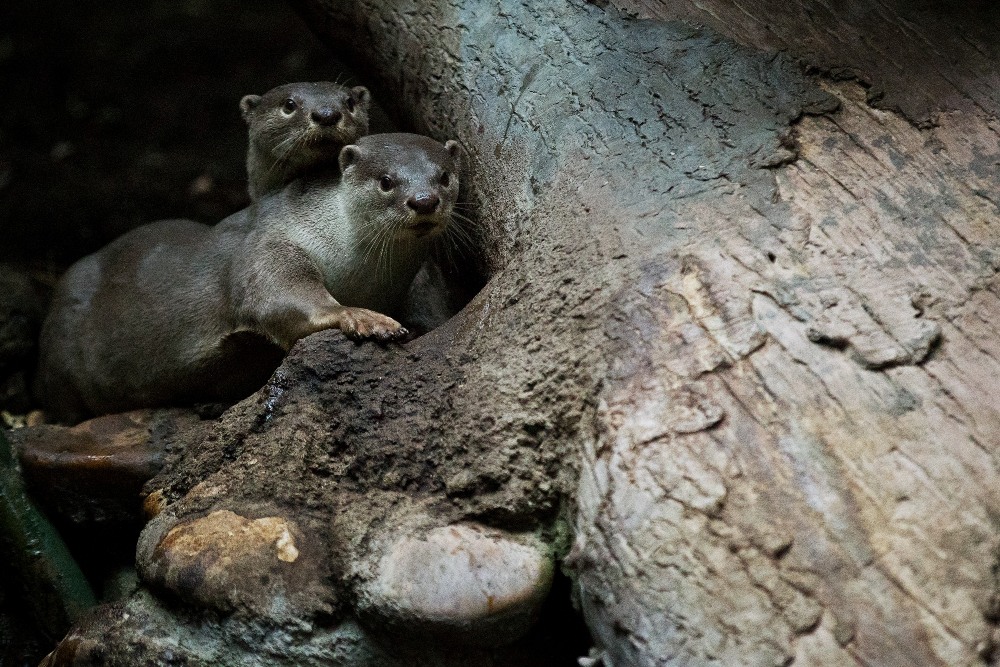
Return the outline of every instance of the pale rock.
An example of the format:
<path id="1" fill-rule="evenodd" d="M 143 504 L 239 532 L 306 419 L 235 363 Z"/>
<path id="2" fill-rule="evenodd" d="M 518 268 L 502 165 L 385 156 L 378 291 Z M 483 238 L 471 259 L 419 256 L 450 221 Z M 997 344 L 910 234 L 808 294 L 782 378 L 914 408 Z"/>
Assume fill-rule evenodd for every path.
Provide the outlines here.
<path id="1" fill-rule="evenodd" d="M 539 539 L 529 535 L 516 535 L 469 523 L 427 529 L 421 528 L 387 536 L 373 552 L 374 564 L 370 576 L 358 589 L 358 608 L 364 620 L 395 632 L 440 634 L 451 641 L 475 644 L 485 642 L 496 645 L 517 639 L 531 627 L 549 591 L 553 574 L 553 557 Z"/>
<path id="2" fill-rule="evenodd" d="M 164 589 L 186 601 L 226 612 L 245 612 L 282 619 L 313 610 L 325 611 L 333 594 L 323 586 L 323 565 L 314 555 L 318 550 L 308 547 L 302 532 L 295 523 L 278 516 L 269 516 L 253 519 L 221 508 L 202 517 L 177 523 L 172 526 L 151 526 L 144 534 L 140 544 L 141 575 L 146 583 Z"/>

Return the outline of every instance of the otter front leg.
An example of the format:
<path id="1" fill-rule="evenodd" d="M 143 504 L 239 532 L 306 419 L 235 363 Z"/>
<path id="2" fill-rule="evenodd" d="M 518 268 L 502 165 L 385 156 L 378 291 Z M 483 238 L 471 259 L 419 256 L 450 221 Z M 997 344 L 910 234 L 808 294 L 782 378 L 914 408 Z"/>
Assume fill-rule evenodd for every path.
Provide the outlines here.
<path id="1" fill-rule="evenodd" d="M 311 334 L 328 329 L 339 329 L 347 336 L 355 340 L 374 339 L 383 342 L 396 340 L 408 335 L 408 331 L 395 320 L 385 315 L 363 308 L 343 306 L 330 296 L 320 283 L 309 293 L 286 293 L 268 303 L 265 311 L 259 314 L 258 322 L 262 333 L 288 351 L 297 340 Z"/>
<path id="2" fill-rule="evenodd" d="M 259 245 L 246 254 L 256 261 L 238 266 L 232 272 L 231 293 L 237 306 L 238 320 L 287 350 L 299 339 L 322 330 L 338 329 L 354 340 L 371 339 L 386 342 L 404 337 L 409 333 L 395 320 L 385 315 L 363 308 L 345 306 L 336 301 L 326 289 L 321 272 L 299 247 L 286 242 Z"/>
<path id="3" fill-rule="evenodd" d="M 307 334 L 331 328 L 335 328 L 340 330 L 351 339 L 358 340 L 373 338 L 385 342 L 402 338 L 407 335 L 408 331 L 392 318 L 374 311 L 358 307 L 347 307 L 341 305 L 331 298 L 333 304 L 322 312 L 310 317 L 309 322 L 310 329 Z"/>

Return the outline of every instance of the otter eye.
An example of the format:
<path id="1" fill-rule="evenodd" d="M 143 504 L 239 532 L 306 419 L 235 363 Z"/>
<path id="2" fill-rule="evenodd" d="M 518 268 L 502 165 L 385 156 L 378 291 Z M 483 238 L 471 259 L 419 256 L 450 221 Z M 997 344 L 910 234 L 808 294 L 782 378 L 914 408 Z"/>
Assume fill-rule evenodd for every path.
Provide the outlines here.
<path id="1" fill-rule="evenodd" d="M 298 107 L 296 101 L 292 98 L 287 98 L 284 102 L 282 108 L 285 113 L 290 114 L 294 112 Z"/>
<path id="2" fill-rule="evenodd" d="M 440 184 L 444 187 L 448 187 L 450 184 L 450 176 L 449 172 L 443 172 L 440 178 Z"/>
<path id="3" fill-rule="evenodd" d="M 353 98 L 348 98 L 346 104 L 346 106 L 349 112 L 353 112 L 355 108 L 355 102 Z"/>
<path id="4" fill-rule="evenodd" d="M 388 175 L 384 175 L 380 178 L 379 185 L 382 191 L 387 192 L 393 189 L 395 184 L 392 178 Z"/>

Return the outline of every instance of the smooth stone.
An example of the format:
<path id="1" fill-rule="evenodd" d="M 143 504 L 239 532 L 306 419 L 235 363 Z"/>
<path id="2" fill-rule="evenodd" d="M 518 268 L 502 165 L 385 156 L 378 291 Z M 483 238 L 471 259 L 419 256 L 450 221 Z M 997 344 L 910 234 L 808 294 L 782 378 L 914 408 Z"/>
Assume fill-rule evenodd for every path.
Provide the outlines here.
<path id="1" fill-rule="evenodd" d="M 165 454 L 164 435 L 173 431 L 184 421 L 197 421 L 196 416 L 180 411 L 141 410 L 132 412 L 102 416 L 71 427 L 44 425 L 23 428 L 9 433 L 28 488 L 48 512 L 66 519 L 72 524 L 133 524 L 142 522 L 142 487 L 161 467 Z"/>
<path id="2" fill-rule="evenodd" d="M 217 510 L 205 516 L 176 523 L 156 540 L 156 530 L 143 532 L 137 560 L 143 580 L 152 586 L 161 588 L 196 606 L 213 608 L 225 612 L 243 611 L 252 616 L 262 616 L 277 619 L 291 618 L 298 611 L 316 610 L 327 611 L 332 594 L 322 585 L 323 573 L 316 559 L 307 556 L 303 535 L 294 522 L 278 516 L 248 518 L 229 510 Z M 149 549 L 150 539 L 156 544 Z"/>
<path id="3" fill-rule="evenodd" d="M 371 570 L 372 574 L 356 590 L 361 617 L 374 630 L 415 634 L 433 633 L 456 642 L 497 646 L 518 639 L 530 629 L 550 589 L 554 567 L 552 557 L 546 546 L 533 535 L 516 535 L 470 523 L 416 530 L 382 541 L 384 547 Z"/>

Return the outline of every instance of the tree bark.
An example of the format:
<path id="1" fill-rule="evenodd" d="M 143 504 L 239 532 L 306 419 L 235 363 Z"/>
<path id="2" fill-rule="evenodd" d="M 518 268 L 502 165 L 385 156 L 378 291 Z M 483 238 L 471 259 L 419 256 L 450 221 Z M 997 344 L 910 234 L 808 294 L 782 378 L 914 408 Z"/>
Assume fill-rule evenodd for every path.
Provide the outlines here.
<path id="1" fill-rule="evenodd" d="M 143 534 L 138 563 L 154 593 L 167 589 L 183 603 L 171 607 L 144 590 L 124 607 L 104 611 L 72 639 L 105 636 L 106 665 L 163 651 L 150 627 L 172 637 L 214 637 L 267 664 L 322 664 L 302 647 L 335 641 L 301 618 L 355 622 L 359 568 L 381 531 L 405 524 L 416 507 L 436 526 L 471 520 L 514 534 L 532 533 L 552 544 L 572 579 L 593 639 L 608 665 L 993 665 L 997 639 L 998 479 L 1000 344 L 991 323 L 1000 317 L 997 204 L 1000 125 L 993 10 L 925 28 L 927 16 L 884 4 L 861 14 L 807 2 L 791 12 L 776 3 L 624 3 L 623 8 L 661 19 L 689 19 L 710 24 L 624 18 L 614 7 L 570 2 L 302 2 L 313 27 L 371 77 L 376 98 L 398 100 L 402 123 L 440 139 L 457 138 L 467 150 L 466 193 L 476 215 L 477 257 L 490 281 L 449 323 L 402 347 L 355 346 L 328 332 L 301 340 L 266 387 L 205 430 L 185 432 L 182 448 L 152 485 L 167 505 Z M 290 516 L 304 559 L 296 640 L 255 643 L 247 629 L 295 624 L 248 602 L 223 621 L 204 621 L 202 593 L 186 596 L 157 571 L 155 550 L 170 528 L 223 509 L 245 516 Z M 196 665 L 208 659 L 189 642 L 169 644 Z M 338 664 L 380 664 L 369 655 L 341 653 Z"/>

